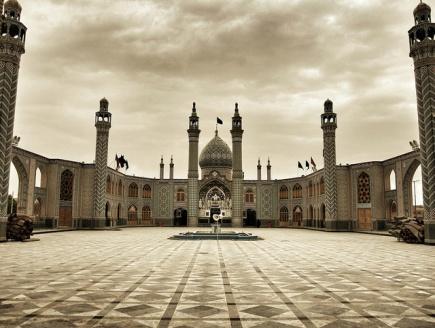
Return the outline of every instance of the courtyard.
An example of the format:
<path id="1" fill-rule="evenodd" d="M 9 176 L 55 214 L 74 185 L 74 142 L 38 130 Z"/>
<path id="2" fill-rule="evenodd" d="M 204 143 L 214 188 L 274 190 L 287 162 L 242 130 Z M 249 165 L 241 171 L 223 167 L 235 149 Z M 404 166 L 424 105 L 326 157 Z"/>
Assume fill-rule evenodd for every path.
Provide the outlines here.
<path id="1" fill-rule="evenodd" d="M 24 243 L 14 242 L 0 244 L 1 255 L 0 262 L 0 327 L 261 327 L 265 328 L 298 327 L 383 327 L 415 328 L 435 327 L 435 250 L 432 246 L 401 244 L 392 237 L 353 233 L 327 233 L 307 230 L 277 229 L 244 229 L 263 237 L 258 241 L 180 241 L 167 239 L 172 235 L 187 230 L 176 228 L 131 228 L 118 231 L 76 231 L 36 235 L 41 241 Z"/>

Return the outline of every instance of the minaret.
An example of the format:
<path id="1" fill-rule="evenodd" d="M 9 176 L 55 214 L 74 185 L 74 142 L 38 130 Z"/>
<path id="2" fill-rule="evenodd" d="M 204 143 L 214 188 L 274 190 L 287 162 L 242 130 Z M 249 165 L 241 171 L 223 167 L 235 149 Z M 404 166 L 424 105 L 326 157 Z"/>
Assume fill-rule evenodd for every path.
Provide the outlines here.
<path id="1" fill-rule="evenodd" d="M 174 179 L 174 169 L 173 156 L 171 156 L 170 169 L 170 174 L 169 179 L 172 180 Z"/>
<path id="2" fill-rule="evenodd" d="M 164 178 L 164 163 L 163 156 L 161 156 L 160 169 L 160 180 L 163 180 Z"/>
<path id="3" fill-rule="evenodd" d="M 323 131 L 323 137 L 324 147 L 323 151 L 324 163 L 325 197 L 326 230 L 331 231 L 341 230 L 338 226 L 337 207 L 337 187 L 336 164 L 336 146 L 335 139 L 336 137 L 335 132 L 337 128 L 337 119 L 336 115 L 333 111 L 333 102 L 328 99 L 324 104 L 324 112 L 321 116 L 321 127 Z"/>
<path id="4" fill-rule="evenodd" d="M 0 41 L 0 82 L 1 86 L 0 91 L 0 241 L 6 239 L 7 207 L 11 157 L 13 133 L 16 101 L 18 77 L 21 55 L 25 53 L 26 27 L 20 20 L 22 8 L 17 0 L 9 0 L 3 5 L 3 1 L 0 1 L 0 10 L 3 15 L 0 15 L 1 28 Z"/>
<path id="5" fill-rule="evenodd" d="M 192 113 L 189 119 L 189 129 L 187 130 L 189 139 L 189 152 L 188 175 L 188 226 L 197 226 L 198 222 L 199 191 L 198 186 L 198 145 L 200 132 L 199 127 L 199 118 L 196 112 L 196 105 L 197 104 L 193 103 Z"/>
<path id="6" fill-rule="evenodd" d="M 261 173 L 262 168 L 260 160 L 260 158 L 258 159 L 257 170 L 257 180 L 260 181 L 262 180 Z"/>
<path id="7" fill-rule="evenodd" d="M 268 158 L 267 171 L 267 181 L 271 181 L 272 180 L 271 173 L 271 169 L 270 158 Z"/>
<path id="8" fill-rule="evenodd" d="M 111 127 L 111 113 L 108 111 L 109 103 L 104 97 L 100 102 L 100 110 L 95 113 L 96 141 L 95 169 L 94 186 L 94 211 L 95 227 L 105 227 L 106 184 L 107 174 L 108 142 L 109 140 L 109 131 Z"/>
<path id="9" fill-rule="evenodd" d="M 435 244 L 435 100 L 435 40 L 434 36 L 435 32 L 435 24 L 431 22 L 431 9 L 427 4 L 420 2 L 414 11 L 414 18 L 415 26 L 409 30 L 410 57 L 413 57 L 416 84 L 418 120 L 420 142 L 421 164 L 423 184 L 424 221 L 425 231 L 425 243 L 431 244 Z"/>
<path id="10" fill-rule="evenodd" d="M 236 102 L 235 107 L 235 111 L 234 115 L 232 119 L 232 130 L 230 131 L 232 136 L 232 170 L 233 168 L 232 177 L 232 227 L 242 227 L 243 202 L 243 193 L 242 186 L 244 175 L 243 176 L 242 159 L 242 138 L 243 134 L 242 123 L 242 118 L 239 114 L 238 104 Z"/>

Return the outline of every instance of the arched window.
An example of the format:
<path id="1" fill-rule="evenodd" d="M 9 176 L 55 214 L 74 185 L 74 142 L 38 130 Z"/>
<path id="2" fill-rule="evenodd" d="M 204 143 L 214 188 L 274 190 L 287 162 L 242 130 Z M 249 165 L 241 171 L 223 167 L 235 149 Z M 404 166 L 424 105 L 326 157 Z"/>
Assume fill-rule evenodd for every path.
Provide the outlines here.
<path id="1" fill-rule="evenodd" d="M 72 201 L 73 195 L 73 189 L 74 177 L 73 173 L 69 170 L 65 170 L 61 175 L 60 196 L 60 200 L 63 201 Z"/>
<path id="2" fill-rule="evenodd" d="M 358 203 L 369 203 L 371 202 L 370 189 L 370 178 L 368 174 L 364 172 L 359 175 L 358 180 Z"/>
<path id="3" fill-rule="evenodd" d="M 35 187 L 37 188 L 41 188 L 42 182 L 42 176 L 41 171 L 38 166 L 36 169 L 35 176 Z"/>
<path id="4" fill-rule="evenodd" d="M 144 184 L 143 191 L 143 198 L 151 198 L 151 188 L 147 183 L 145 186 Z"/>
<path id="5" fill-rule="evenodd" d="M 301 185 L 297 183 L 297 184 L 294 185 L 293 190 L 293 198 L 299 199 L 297 198 L 302 198 L 302 189 Z"/>
<path id="6" fill-rule="evenodd" d="M 137 224 L 137 208 L 133 205 L 131 205 L 128 210 L 128 223 L 129 225 L 133 224 Z"/>
<path id="7" fill-rule="evenodd" d="M 121 180 L 119 180 L 117 188 L 117 192 L 118 196 L 122 196 L 123 194 L 123 185 Z"/>
<path id="8" fill-rule="evenodd" d="M 109 193 L 109 195 L 112 191 L 112 185 L 110 176 L 108 174 L 106 181 L 106 193 Z"/>
<path id="9" fill-rule="evenodd" d="M 388 190 L 396 190 L 396 175 L 394 170 L 392 170 L 390 174 L 389 181 L 390 179 L 390 189 Z"/>
<path id="10" fill-rule="evenodd" d="M 184 202 L 185 200 L 185 194 L 184 189 L 181 188 L 177 190 L 176 196 L 177 202 Z"/>
<path id="11" fill-rule="evenodd" d="M 142 210 L 142 218 L 145 219 L 150 219 L 151 217 L 151 210 L 149 206 L 144 206 Z"/>
<path id="12" fill-rule="evenodd" d="M 320 180 L 320 193 L 321 195 L 325 194 L 325 186 L 324 177 L 322 176 Z"/>
<path id="13" fill-rule="evenodd" d="M 129 186 L 128 197 L 138 197 L 138 188 L 137 184 L 133 182 Z"/>
<path id="14" fill-rule="evenodd" d="M 283 222 L 288 222 L 289 216 L 288 208 L 284 206 L 285 207 L 281 207 L 280 212 L 280 221 Z"/>
<path id="15" fill-rule="evenodd" d="M 288 199 L 288 190 L 287 186 L 281 186 L 280 191 L 280 199 Z"/>
<path id="16" fill-rule="evenodd" d="M 308 191 L 309 197 L 312 197 L 314 193 L 313 189 L 313 185 L 312 181 L 309 182 Z"/>
<path id="17" fill-rule="evenodd" d="M 314 219 L 314 209 L 312 205 L 310 205 L 309 210 L 309 217 L 310 219 Z"/>
<path id="18" fill-rule="evenodd" d="M 254 203 L 254 191 L 253 193 L 252 189 L 248 189 L 245 194 L 245 202 L 248 203 Z"/>

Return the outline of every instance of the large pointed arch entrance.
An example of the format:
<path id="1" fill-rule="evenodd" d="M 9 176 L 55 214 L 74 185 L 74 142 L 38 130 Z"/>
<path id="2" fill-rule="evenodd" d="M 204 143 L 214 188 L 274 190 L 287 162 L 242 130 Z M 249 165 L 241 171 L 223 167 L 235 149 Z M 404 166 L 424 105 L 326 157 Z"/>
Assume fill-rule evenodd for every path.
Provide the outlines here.
<path id="1" fill-rule="evenodd" d="M 422 189 L 421 165 L 419 160 L 415 159 L 408 168 L 405 174 L 403 182 L 403 202 L 404 206 L 405 216 L 410 217 L 418 217 L 423 215 L 421 213 L 423 204 L 422 197 L 423 192 Z"/>

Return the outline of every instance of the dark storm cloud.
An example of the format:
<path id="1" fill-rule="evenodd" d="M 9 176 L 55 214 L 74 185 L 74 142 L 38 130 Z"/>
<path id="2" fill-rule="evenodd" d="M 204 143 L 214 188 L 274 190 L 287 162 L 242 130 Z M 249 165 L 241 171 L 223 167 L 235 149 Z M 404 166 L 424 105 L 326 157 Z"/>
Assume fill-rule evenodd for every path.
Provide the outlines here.
<path id="1" fill-rule="evenodd" d="M 45 155 L 92 161 L 94 154 L 94 139 L 93 116 L 103 95 L 110 100 L 113 117 L 110 145 L 110 156 L 119 151 L 128 154 L 135 175 L 157 176 L 160 155 L 174 155 L 177 177 L 186 177 L 187 155 L 186 129 L 192 101 L 197 100 L 201 122 L 201 147 L 212 137 L 215 117 L 221 115 L 225 122 L 220 134 L 230 144 L 229 124 L 235 101 L 239 101 L 244 123 L 244 167 L 247 177 L 254 177 L 257 158 L 261 155 L 264 165 L 268 155 L 272 160 L 274 178 L 295 175 L 297 161 L 313 156 L 321 164 L 322 144 L 319 116 L 326 98 L 333 98 L 339 118 L 337 137 L 339 163 L 382 159 L 408 151 L 407 141 L 417 138 L 415 99 L 411 61 L 408 57 L 407 29 L 412 25 L 412 11 L 417 2 L 365 1 L 308 1 L 236 1 L 195 1 L 191 0 L 165 1 L 94 1 L 23 0 L 23 21 L 29 28 L 27 51 L 23 58 L 19 89 L 16 130 L 22 137 L 22 146 Z"/>

